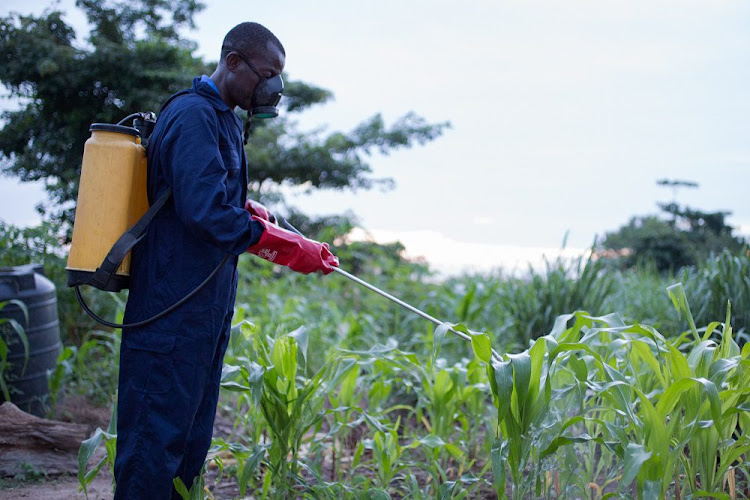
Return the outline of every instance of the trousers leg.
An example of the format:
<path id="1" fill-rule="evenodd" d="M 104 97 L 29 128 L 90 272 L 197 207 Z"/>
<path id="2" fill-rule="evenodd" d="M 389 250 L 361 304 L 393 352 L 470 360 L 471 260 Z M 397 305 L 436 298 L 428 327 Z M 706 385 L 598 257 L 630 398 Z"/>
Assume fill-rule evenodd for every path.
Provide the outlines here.
<path id="1" fill-rule="evenodd" d="M 178 334 L 144 330 L 125 331 L 121 345 L 120 374 L 118 389 L 118 434 L 115 466 L 116 500 L 165 500 L 171 498 L 173 491 L 172 479 L 178 474 L 194 418 L 200 408 L 213 368 L 212 364 L 218 338 L 209 332 L 182 332 Z"/>
<path id="2" fill-rule="evenodd" d="M 222 329 L 222 333 L 217 344 L 210 371 L 208 382 L 205 387 L 204 393 L 186 440 L 182 461 L 178 470 L 178 476 L 189 489 L 195 479 L 201 471 L 211 444 L 214 423 L 220 389 L 220 382 L 224 356 L 228 345 L 231 325 L 231 316 Z"/>

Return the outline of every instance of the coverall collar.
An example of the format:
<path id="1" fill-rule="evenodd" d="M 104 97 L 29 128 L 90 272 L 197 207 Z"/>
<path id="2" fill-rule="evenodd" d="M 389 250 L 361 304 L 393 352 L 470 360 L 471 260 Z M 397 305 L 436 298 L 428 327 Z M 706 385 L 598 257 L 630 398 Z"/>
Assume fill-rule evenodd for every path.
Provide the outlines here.
<path id="1" fill-rule="evenodd" d="M 215 108 L 219 111 L 232 111 L 219 95 L 213 88 L 210 83 L 203 81 L 201 77 L 195 77 L 193 80 L 193 91 L 203 97 Z"/>

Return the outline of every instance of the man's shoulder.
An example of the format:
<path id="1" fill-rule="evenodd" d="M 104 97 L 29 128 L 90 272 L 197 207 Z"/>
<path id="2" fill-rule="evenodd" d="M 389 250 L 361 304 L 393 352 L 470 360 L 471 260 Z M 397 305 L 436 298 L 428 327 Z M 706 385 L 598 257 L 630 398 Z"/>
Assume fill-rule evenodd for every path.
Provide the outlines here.
<path id="1" fill-rule="evenodd" d="M 182 122 L 203 121 L 208 120 L 213 121 L 215 118 L 215 111 L 212 105 L 206 99 L 195 93 L 188 92 L 178 96 L 162 111 L 162 120 L 172 122 Z"/>
<path id="2" fill-rule="evenodd" d="M 165 111 L 178 112 L 213 110 L 212 106 L 205 98 L 194 92 L 188 92 L 180 95 L 177 95 L 169 105 Z"/>

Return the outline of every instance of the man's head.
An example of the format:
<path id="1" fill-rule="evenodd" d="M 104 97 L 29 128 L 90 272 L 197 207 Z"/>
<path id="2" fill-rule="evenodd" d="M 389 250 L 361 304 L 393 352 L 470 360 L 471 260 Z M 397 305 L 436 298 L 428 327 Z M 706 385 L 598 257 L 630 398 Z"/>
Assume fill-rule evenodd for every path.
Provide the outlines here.
<path id="1" fill-rule="evenodd" d="M 271 79 L 281 74 L 285 64 L 285 51 L 280 41 L 265 27 L 257 23 L 245 22 L 236 26 L 229 31 L 223 41 L 219 66 L 212 76 L 224 100 L 230 107 L 239 106 L 243 109 L 250 110 L 253 106 L 253 94 L 259 85 L 267 85 Z"/>

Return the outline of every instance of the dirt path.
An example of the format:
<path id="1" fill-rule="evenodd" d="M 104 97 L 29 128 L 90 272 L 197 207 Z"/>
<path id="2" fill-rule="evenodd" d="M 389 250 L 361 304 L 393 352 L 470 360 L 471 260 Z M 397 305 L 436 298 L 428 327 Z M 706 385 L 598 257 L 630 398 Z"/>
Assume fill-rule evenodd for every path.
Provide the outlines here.
<path id="1" fill-rule="evenodd" d="M 30 500 L 83 500 L 87 499 L 82 491 L 78 491 L 79 484 L 77 478 L 72 476 L 61 476 L 61 477 L 44 481 L 21 482 L 7 481 L 8 484 L 0 483 L 0 499 L 5 500 L 25 499 Z M 111 500 L 113 497 L 111 483 L 111 475 L 103 470 L 88 488 L 88 500 Z"/>

